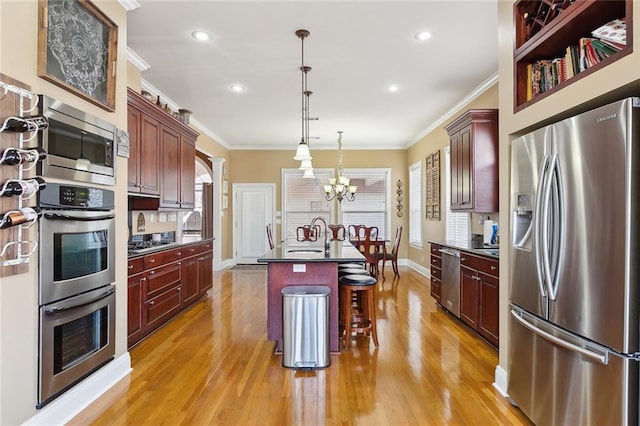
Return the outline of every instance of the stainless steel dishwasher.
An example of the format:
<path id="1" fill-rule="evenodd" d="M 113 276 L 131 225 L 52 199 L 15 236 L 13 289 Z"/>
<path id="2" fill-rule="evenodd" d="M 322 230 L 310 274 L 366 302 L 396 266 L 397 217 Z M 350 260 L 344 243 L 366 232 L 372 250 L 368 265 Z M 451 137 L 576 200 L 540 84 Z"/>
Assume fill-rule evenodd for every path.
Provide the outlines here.
<path id="1" fill-rule="evenodd" d="M 458 250 L 440 248 L 442 260 L 441 293 L 441 302 L 444 307 L 457 317 L 460 317 L 460 254 Z"/>

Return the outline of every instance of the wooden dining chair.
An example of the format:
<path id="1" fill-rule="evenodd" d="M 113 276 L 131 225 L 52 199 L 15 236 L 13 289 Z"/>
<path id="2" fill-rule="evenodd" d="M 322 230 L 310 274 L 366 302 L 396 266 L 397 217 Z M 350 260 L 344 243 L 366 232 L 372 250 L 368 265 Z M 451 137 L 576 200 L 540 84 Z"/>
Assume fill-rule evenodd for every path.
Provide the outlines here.
<path id="1" fill-rule="evenodd" d="M 330 228 L 331 234 L 331 240 L 344 241 L 346 238 L 346 228 L 342 225 L 328 225 L 329 230 Z"/>
<path id="2" fill-rule="evenodd" d="M 313 228 L 308 225 L 303 225 L 305 226 L 298 227 L 296 231 L 296 240 L 300 242 L 307 241 L 315 242 L 321 234 L 321 229 L 319 225 L 315 225 Z"/>
<path id="3" fill-rule="evenodd" d="M 385 264 L 388 259 L 392 262 L 392 267 L 394 272 L 394 276 L 399 276 L 397 261 L 398 251 L 403 229 L 403 225 L 398 225 L 396 230 L 396 234 L 394 242 L 392 248 L 391 252 L 386 251 L 382 254 L 381 258 L 382 262 L 382 274 L 384 278 L 384 274 Z"/>
<path id="4" fill-rule="evenodd" d="M 268 242 L 270 249 L 272 249 L 275 247 L 273 237 L 272 226 L 270 222 L 266 227 L 266 230 Z"/>
<path id="5" fill-rule="evenodd" d="M 358 238 L 358 247 L 365 258 L 371 275 L 377 278 L 378 276 L 378 264 L 381 258 L 378 249 L 378 244 L 375 243 L 379 232 L 376 226 L 367 227 L 366 225 L 359 229 Z"/>

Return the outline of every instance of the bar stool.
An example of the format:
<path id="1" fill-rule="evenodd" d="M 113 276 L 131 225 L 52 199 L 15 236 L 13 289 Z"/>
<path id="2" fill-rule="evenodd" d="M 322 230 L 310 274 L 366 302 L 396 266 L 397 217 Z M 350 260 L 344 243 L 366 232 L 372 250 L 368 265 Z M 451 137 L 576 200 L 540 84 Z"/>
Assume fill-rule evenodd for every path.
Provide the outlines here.
<path id="1" fill-rule="evenodd" d="M 349 274 L 339 278 L 340 299 L 341 311 L 341 321 L 344 331 L 344 343 L 346 348 L 350 340 L 352 332 L 363 333 L 372 337 L 375 347 L 379 346 L 377 335 L 376 318 L 375 307 L 376 279 L 370 276 Z M 360 303 L 359 309 L 354 309 L 353 302 L 355 297 Z"/>
<path id="2" fill-rule="evenodd" d="M 350 269 L 352 268 L 365 269 L 365 267 L 363 264 L 359 263 L 338 263 L 338 268 L 341 269 Z"/>
<path id="3" fill-rule="evenodd" d="M 338 273 L 339 277 L 346 275 L 363 275 L 370 276 L 369 272 L 367 271 L 363 268 L 346 268 L 342 269 L 339 269 Z"/>

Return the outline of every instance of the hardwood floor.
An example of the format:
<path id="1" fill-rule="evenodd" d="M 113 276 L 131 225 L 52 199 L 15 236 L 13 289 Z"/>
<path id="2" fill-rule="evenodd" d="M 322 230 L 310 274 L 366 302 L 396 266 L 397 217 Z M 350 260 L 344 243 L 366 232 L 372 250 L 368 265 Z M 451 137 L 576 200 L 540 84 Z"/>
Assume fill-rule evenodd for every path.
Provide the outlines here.
<path id="1" fill-rule="evenodd" d="M 498 362 L 497 351 L 466 329 L 464 325 L 436 306 L 429 294 L 429 280 L 409 269 L 400 267 L 400 280 L 392 281 L 392 274 L 387 270 L 387 281 L 380 280 L 377 304 L 379 348 L 375 349 L 368 337 L 354 338 L 350 347 L 339 354 L 332 354 L 329 368 L 308 372 L 293 370 L 281 367 L 281 356 L 273 354 L 275 344 L 267 340 L 266 309 L 266 270 L 228 270 L 216 272 L 211 294 L 131 350 L 133 372 L 72 420 L 71 425 L 264 425 L 465 425 L 507 425 L 530 424 L 524 415 L 493 388 L 494 370 Z"/>

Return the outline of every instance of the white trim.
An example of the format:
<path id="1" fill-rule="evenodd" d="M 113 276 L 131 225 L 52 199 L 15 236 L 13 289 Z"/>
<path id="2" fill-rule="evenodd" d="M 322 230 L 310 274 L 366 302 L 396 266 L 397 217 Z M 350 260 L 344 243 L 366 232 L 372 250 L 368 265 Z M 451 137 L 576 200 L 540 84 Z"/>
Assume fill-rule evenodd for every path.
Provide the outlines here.
<path id="1" fill-rule="evenodd" d="M 495 382 L 493 383 L 493 387 L 504 397 L 509 399 L 511 403 L 511 400 L 507 392 L 507 386 L 508 380 L 507 372 L 498 364 L 495 369 L 494 378 Z"/>
<path id="2" fill-rule="evenodd" d="M 223 238 L 222 221 L 221 219 L 225 212 L 221 209 L 222 203 L 221 189 L 222 183 L 222 175 L 221 171 L 224 164 L 227 160 L 221 157 L 216 157 L 208 156 L 213 166 L 213 176 L 212 176 L 214 188 L 213 205 L 213 234 L 214 238 L 213 257 L 213 269 L 216 270 L 222 269 L 222 242 Z"/>
<path id="3" fill-rule="evenodd" d="M 444 122 L 456 114 L 472 101 L 488 90 L 491 87 L 499 81 L 499 74 L 496 72 L 472 91 L 456 104 L 448 110 L 448 111 L 419 134 L 414 140 L 404 147 L 406 150 L 419 141 L 424 137 L 441 126 Z"/>
<path id="4" fill-rule="evenodd" d="M 415 271 L 419 273 L 427 278 L 431 278 L 430 269 L 427 268 L 411 260 L 407 260 L 407 266 Z"/>
<path id="5" fill-rule="evenodd" d="M 238 216 L 239 212 L 237 207 L 238 205 L 238 195 L 240 192 L 249 188 L 260 188 L 263 190 L 270 190 L 272 201 L 271 199 L 272 208 L 270 213 L 271 217 L 270 219 L 271 223 L 275 222 L 276 216 L 276 183 L 233 183 L 229 196 L 232 197 L 232 239 L 233 243 L 232 254 L 232 258 L 235 265 L 239 259 L 238 252 L 238 248 L 241 244 L 240 236 L 238 231 L 238 227 L 243 224 L 237 222 L 241 219 Z"/>
<path id="6" fill-rule="evenodd" d="M 124 7 L 126 11 L 131 11 L 141 7 L 137 0 L 119 0 L 119 3 Z"/>
<path id="7" fill-rule="evenodd" d="M 135 52 L 129 47 L 127 47 L 127 60 L 133 64 L 137 68 L 141 71 L 145 71 L 151 68 L 151 66 Z"/>
<path id="8" fill-rule="evenodd" d="M 36 414 L 26 421 L 23 425 L 62 425 L 68 422 L 118 382 L 132 372 L 130 354 L 126 352 L 88 377 L 59 397 L 41 409 Z"/>

